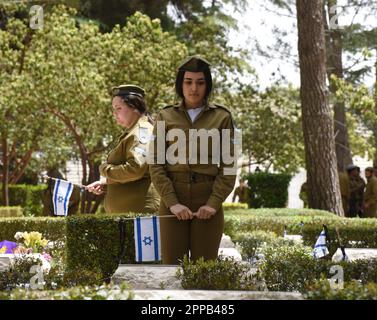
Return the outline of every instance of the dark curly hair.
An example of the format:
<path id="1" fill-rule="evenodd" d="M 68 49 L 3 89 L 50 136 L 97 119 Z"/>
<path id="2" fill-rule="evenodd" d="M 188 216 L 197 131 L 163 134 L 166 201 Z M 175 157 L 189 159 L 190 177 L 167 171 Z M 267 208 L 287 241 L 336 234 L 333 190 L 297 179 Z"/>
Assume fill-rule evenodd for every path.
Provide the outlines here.
<path id="1" fill-rule="evenodd" d="M 175 90 L 178 96 L 183 99 L 184 97 L 183 92 L 183 88 L 182 88 L 184 77 L 186 70 L 178 70 L 178 71 L 175 83 Z M 205 99 L 207 100 L 212 90 L 212 78 L 211 73 L 209 68 L 204 68 L 201 70 L 197 72 L 203 72 L 204 74 L 206 84 L 206 88 Z"/>
<path id="2" fill-rule="evenodd" d="M 145 114 L 147 116 L 148 120 L 151 124 L 154 124 L 154 121 L 147 109 L 147 106 L 145 101 L 143 97 L 136 95 L 130 94 L 126 94 L 128 95 L 117 95 L 113 96 L 113 98 L 117 96 L 121 98 L 124 103 L 125 103 L 131 108 L 138 110 L 141 114 Z"/>

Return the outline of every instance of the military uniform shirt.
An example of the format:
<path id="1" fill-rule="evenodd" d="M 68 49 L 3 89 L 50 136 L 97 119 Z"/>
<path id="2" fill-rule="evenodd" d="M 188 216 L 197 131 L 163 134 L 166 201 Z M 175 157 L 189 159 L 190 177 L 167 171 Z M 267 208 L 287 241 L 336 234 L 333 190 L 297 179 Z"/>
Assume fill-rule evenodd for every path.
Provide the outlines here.
<path id="1" fill-rule="evenodd" d="M 150 165 L 151 178 L 165 205 L 169 208 L 174 205 L 179 203 L 172 182 L 166 174 L 170 172 L 196 173 L 215 177 L 211 194 L 206 204 L 216 210 L 220 209 L 223 202 L 233 189 L 237 175 L 225 175 L 223 170 L 227 167 L 233 168 L 233 164 L 227 165 L 221 161 L 218 163 L 212 163 L 212 141 L 208 138 L 208 164 L 200 163 L 200 143 L 198 138 L 196 157 L 197 164 L 187 161 L 190 157 L 189 152 L 190 148 L 189 133 L 189 129 L 204 129 L 208 130 L 215 129 L 220 129 L 220 137 L 221 135 L 221 129 L 229 129 L 231 133 L 231 137 L 234 137 L 234 128 L 232 118 L 230 113 L 225 107 L 215 104 L 209 104 L 204 107 L 194 121 L 191 120 L 183 103 L 172 106 L 168 106 L 161 110 L 157 116 L 153 133 L 154 139 L 154 148 L 152 156 L 154 163 Z M 165 164 L 159 164 L 157 157 L 158 148 L 162 148 L 157 143 L 158 139 L 157 134 L 157 125 L 160 120 L 164 125 L 165 133 L 172 129 L 181 129 L 185 131 L 186 145 L 186 163 L 169 164 L 165 159 Z M 166 141 L 164 136 L 165 150 L 175 142 L 173 141 Z M 234 153 L 234 139 L 231 139 L 230 153 Z M 220 159 L 222 154 L 220 151 Z"/>

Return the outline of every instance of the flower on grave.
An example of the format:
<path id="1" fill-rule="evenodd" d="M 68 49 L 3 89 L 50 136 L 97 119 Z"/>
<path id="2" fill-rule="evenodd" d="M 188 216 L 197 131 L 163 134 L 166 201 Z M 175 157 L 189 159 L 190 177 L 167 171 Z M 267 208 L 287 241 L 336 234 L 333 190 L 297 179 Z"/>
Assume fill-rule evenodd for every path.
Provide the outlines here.
<path id="1" fill-rule="evenodd" d="M 23 239 L 23 241 L 20 245 L 20 246 L 24 246 L 26 248 L 31 249 L 33 253 L 42 253 L 43 250 L 47 245 L 49 241 L 46 239 L 44 239 L 42 234 L 38 232 L 26 232 L 20 233 L 22 232 L 17 232 L 15 236 L 16 237 L 20 239 Z"/>
<path id="2" fill-rule="evenodd" d="M 4 247 L 0 248 L 0 254 L 5 254 L 6 250 L 7 252 L 7 247 L 6 246 L 2 246 Z"/>
<path id="3" fill-rule="evenodd" d="M 43 253 L 43 257 L 46 261 L 50 263 L 52 260 L 52 259 L 51 255 L 45 252 Z"/>
<path id="4" fill-rule="evenodd" d="M 23 232 L 17 232 L 14 237 L 17 241 L 21 241 L 19 240 L 23 239 Z"/>

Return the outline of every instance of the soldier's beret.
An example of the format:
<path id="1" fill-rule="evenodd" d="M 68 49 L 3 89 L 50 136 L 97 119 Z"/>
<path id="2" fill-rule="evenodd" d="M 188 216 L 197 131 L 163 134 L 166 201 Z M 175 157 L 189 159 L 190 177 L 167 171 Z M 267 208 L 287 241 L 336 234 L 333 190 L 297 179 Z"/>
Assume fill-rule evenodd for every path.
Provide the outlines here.
<path id="1" fill-rule="evenodd" d="M 348 165 L 346 169 L 347 171 L 348 172 L 349 172 L 355 169 L 359 169 L 358 168 L 356 165 L 352 164 L 351 164 L 349 165 Z"/>
<path id="2" fill-rule="evenodd" d="M 139 97 L 144 98 L 145 94 L 145 93 L 144 89 L 138 86 L 134 85 L 120 85 L 120 86 L 112 88 L 111 93 L 113 97 L 118 96 L 134 95 Z"/>
<path id="3" fill-rule="evenodd" d="M 188 71 L 193 72 L 200 72 L 210 67 L 210 63 L 206 60 L 205 59 L 198 56 L 190 56 L 187 58 L 179 65 L 178 70 Z"/>

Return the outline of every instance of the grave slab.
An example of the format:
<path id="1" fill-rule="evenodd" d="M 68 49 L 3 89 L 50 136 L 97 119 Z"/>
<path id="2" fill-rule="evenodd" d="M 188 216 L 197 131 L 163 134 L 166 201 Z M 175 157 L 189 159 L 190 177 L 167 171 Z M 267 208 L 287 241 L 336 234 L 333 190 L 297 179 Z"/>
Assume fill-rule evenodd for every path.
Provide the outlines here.
<path id="1" fill-rule="evenodd" d="M 119 265 L 117 269 L 112 277 L 112 282 L 115 284 L 119 284 L 125 281 L 126 283 L 130 285 L 132 289 L 136 290 L 147 289 L 182 289 L 180 281 L 176 277 L 176 273 L 179 266 L 177 265 L 143 265 Z"/>
<path id="2" fill-rule="evenodd" d="M 371 259 L 377 259 L 377 249 L 369 248 L 345 248 L 345 252 L 349 260 L 350 261 L 354 261 L 358 259 L 368 260 Z M 337 262 L 342 261 L 343 255 L 340 248 L 338 248 L 332 258 L 332 261 Z"/>
<path id="3" fill-rule="evenodd" d="M 278 292 L 256 291 L 225 291 L 203 290 L 133 290 L 135 300 L 210 300 L 304 300 L 303 296 L 299 293 L 287 292 Z"/>

